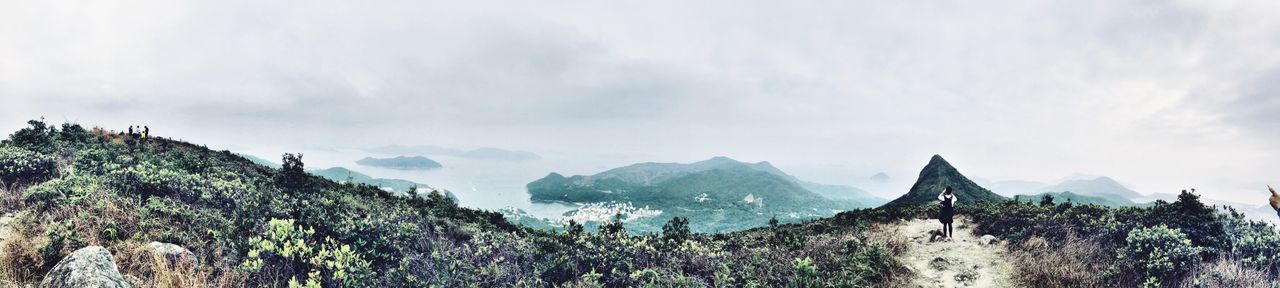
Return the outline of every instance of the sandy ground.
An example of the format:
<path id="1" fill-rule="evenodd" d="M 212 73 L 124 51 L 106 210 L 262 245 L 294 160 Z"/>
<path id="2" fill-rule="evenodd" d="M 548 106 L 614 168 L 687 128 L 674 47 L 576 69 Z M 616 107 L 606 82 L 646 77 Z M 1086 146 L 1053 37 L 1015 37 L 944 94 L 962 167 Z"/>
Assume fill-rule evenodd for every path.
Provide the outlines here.
<path id="1" fill-rule="evenodd" d="M 983 245 L 980 235 L 974 235 L 965 218 L 957 217 L 953 224 L 954 240 L 949 242 L 931 242 L 931 231 L 941 229 L 941 224 L 935 220 L 915 220 L 900 222 L 900 229 L 910 240 L 910 249 L 901 257 L 914 274 L 911 286 L 916 287 L 1012 287 L 1009 274 L 1014 270 L 1009 262 L 1005 260 L 1006 251 L 1004 245 L 998 241 L 991 245 Z"/>

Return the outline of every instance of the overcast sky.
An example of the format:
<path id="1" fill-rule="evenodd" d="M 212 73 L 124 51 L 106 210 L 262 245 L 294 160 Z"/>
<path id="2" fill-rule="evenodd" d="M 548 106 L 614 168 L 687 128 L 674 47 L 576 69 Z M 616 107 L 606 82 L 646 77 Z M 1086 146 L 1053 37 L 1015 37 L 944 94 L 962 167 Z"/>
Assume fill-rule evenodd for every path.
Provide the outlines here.
<path id="1" fill-rule="evenodd" d="M 0 3 L 0 129 L 11 132 L 37 116 L 121 130 L 131 124 L 148 124 L 158 134 L 227 149 L 360 148 L 390 144 L 414 144 L 464 148 L 493 147 L 534 151 L 551 161 L 600 162 L 603 166 L 642 161 L 696 161 L 721 154 L 745 161 L 768 161 L 804 179 L 852 185 L 881 170 L 908 185 L 932 154 L 941 154 L 969 176 L 996 180 L 1054 181 L 1075 172 L 1110 176 L 1145 194 L 1198 187 L 1207 197 L 1263 203 L 1265 184 L 1280 184 L 1280 120 L 1280 1 L 776 1 L 580 1 L 439 1 L 16 1 Z"/>

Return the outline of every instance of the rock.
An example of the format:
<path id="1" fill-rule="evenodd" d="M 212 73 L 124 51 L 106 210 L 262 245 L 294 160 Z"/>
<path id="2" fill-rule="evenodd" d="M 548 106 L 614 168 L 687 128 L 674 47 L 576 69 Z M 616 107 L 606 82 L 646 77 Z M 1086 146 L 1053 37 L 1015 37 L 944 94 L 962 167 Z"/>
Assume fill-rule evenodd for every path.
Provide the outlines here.
<path id="1" fill-rule="evenodd" d="M 132 286 L 142 286 L 143 283 L 141 279 L 135 276 L 131 275 L 124 275 L 124 278 L 126 282 Z"/>
<path id="2" fill-rule="evenodd" d="M 994 236 L 990 235 L 984 235 L 979 239 L 981 239 L 980 243 L 986 245 L 992 245 L 997 244 L 999 240 Z"/>
<path id="3" fill-rule="evenodd" d="M 58 262 L 46 275 L 39 287 L 43 288 L 64 287 L 131 287 L 118 270 L 111 253 L 101 246 L 88 246 L 75 251 Z"/>
<path id="4" fill-rule="evenodd" d="M 148 245 L 152 250 L 165 258 L 169 265 L 174 266 L 180 263 L 199 264 L 198 260 L 192 252 L 180 246 L 173 244 L 154 241 L 148 244 Z"/>
<path id="5" fill-rule="evenodd" d="M 942 257 L 936 257 L 930 261 L 929 264 L 930 267 L 936 270 L 942 271 L 948 269 L 946 268 L 950 265 L 950 261 Z"/>

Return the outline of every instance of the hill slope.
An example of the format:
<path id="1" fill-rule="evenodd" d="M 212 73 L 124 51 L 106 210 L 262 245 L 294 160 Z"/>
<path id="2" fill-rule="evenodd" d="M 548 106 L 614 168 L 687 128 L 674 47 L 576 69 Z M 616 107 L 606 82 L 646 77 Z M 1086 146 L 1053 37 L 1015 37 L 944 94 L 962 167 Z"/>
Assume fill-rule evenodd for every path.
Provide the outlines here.
<path id="1" fill-rule="evenodd" d="M 939 155 L 934 155 L 926 166 L 921 171 L 918 179 L 909 192 L 890 202 L 885 206 L 896 206 L 913 205 L 938 202 L 937 197 L 944 187 L 950 186 L 957 195 L 958 204 L 974 204 L 984 202 L 996 202 L 1005 200 L 1006 198 L 996 194 L 976 184 L 965 176 Z"/>

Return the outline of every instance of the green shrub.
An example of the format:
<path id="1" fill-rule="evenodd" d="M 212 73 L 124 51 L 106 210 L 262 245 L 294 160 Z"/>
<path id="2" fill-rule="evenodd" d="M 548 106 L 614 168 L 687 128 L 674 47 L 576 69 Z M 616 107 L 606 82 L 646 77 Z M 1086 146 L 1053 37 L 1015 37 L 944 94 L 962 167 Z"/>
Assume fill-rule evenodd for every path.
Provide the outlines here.
<path id="1" fill-rule="evenodd" d="M 793 262 L 793 268 L 795 276 L 789 284 L 788 287 L 819 287 L 822 282 L 818 273 L 818 271 L 811 258 L 805 257 L 806 258 L 796 259 Z"/>
<path id="2" fill-rule="evenodd" d="M 22 148 L 11 146 L 0 146 L 0 180 L 1 184 L 11 184 L 36 183 L 46 180 L 55 176 L 56 172 L 56 165 L 52 156 L 41 154 Z"/>
<path id="3" fill-rule="evenodd" d="M 1187 236 L 1177 229 L 1170 229 L 1163 225 L 1153 227 L 1136 229 L 1131 231 L 1126 239 L 1126 244 L 1117 251 L 1117 262 L 1125 268 L 1132 268 L 1148 279 L 1153 277 L 1163 279 L 1184 275 L 1198 265 L 1201 259 L 1200 254 L 1203 250 L 1199 247 L 1193 246 Z"/>
<path id="4" fill-rule="evenodd" d="M 250 249 L 241 265 L 242 269 L 251 272 L 259 272 L 265 267 L 278 269 L 290 278 L 289 287 L 319 287 L 321 283 L 330 284 L 322 286 L 357 286 L 372 275 L 370 264 L 348 246 L 327 238 L 318 245 L 311 239 L 316 230 L 295 225 L 293 219 L 271 219 L 264 228 L 262 235 L 250 238 L 249 243 Z M 304 276 L 305 283 L 299 281 L 297 276 Z"/>

